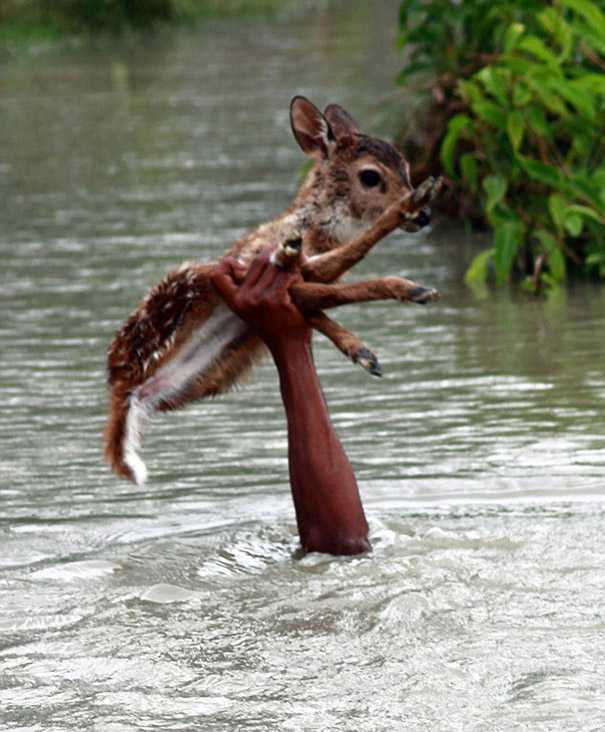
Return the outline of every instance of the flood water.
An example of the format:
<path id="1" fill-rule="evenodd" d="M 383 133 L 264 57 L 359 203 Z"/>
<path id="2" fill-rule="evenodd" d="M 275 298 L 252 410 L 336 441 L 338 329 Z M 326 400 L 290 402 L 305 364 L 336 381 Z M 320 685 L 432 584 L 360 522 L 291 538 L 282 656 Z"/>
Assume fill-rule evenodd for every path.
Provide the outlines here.
<path id="1" fill-rule="evenodd" d="M 440 289 L 443 300 L 425 308 L 386 303 L 344 308 L 337 317 L 378 352 L 386 375 L 374 380 L 317 337 L 316 358 L 335 424 L 356 470 L 371 527 L 374 553 L 360 558 L 296 557 L 297 539 L 288 482 L 285 427 L 274 368 L 266 363 L 240 392 L 156 420 L 144 445 L 151 480 L 143 490 L 114 478 L 101 459 L 106 394 L 103 354 L 112 336 L 149 287 L 182 260 L 217 258 L 242 232 L 282 210 L 294 192 L 303 159 L 287 127 L 289 97 L 302 92 L 321 105 L 340 101 L 374 134 L 392 132 L 397 56 L 391 45 L 398 3 L 328 3 L 271 20 L 231 20 L 188 31 L 168 31 L 145 42 L 133 39 L 3 61 L 0 70 L 0 699 L 1 730 L 463 730 L 601 730 L 605 728 L 604 492 L 605 486 L 605 288 L 581 283 L 547 302 L 504 291 L 479 300 L 462 285 L 462 275 L 478 244 L 447 222 L 417 236 L 399 233 L 377 247 L 354 275 L 401 273 Z"/>

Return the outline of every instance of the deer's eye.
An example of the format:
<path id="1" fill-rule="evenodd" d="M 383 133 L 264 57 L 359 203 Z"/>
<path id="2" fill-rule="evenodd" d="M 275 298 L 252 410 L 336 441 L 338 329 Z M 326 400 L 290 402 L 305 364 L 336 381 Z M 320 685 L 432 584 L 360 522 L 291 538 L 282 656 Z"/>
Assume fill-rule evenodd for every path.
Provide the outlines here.
<path id="1" fill-rule="evenodd" d="M 361 182 L 364 186 L 369 188 L 374 187 L 380 184 L 382 180 L 380 174 L 376 170 L 370 169 L 364 169 L 359 174 L 359 178 Z"/>

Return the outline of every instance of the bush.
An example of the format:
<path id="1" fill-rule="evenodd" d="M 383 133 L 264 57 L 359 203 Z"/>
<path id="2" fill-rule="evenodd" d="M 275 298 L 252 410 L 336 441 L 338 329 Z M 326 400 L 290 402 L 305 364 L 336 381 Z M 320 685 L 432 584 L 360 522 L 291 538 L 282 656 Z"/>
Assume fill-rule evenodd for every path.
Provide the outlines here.
<path id="1" fill-rule="evenodd" d="M 27 40 L 28 34 L 33 41 L 40 37 L 76 34 L 93 34 L 99 32 L 117 32 L 127 29 L 145 29 L 167 21 L 191 23 L 206 17 L 218 17 L 268 12 L 277 10 L 284 2 L 279 0 L 0 0 L 0 47 L 14 45 L 14 41 Z"/>
<path id="2" fill-rule="evenodd" d="M 437 155 L 463 197 L 479 203 L 485 219 L 494 230 L 494 246 L 477 257 L 466 274 L 469 284 L 484 283 L 491 271 L 498 286 L 509 281 L 513 270 L 526 274 L 525 284 L 533 289 L 562 283 L 570 266 L 605 277 L 605 14 L 592 0 L 557 0 L 553 3 L 461 0 L 455 6 L 446 0 L 408 0 L 401 5 L 402 44 L 413 44 L 400 81 L 428 74 L 434 95 L 443 113 L 443 124 L 432 154 Z"/>

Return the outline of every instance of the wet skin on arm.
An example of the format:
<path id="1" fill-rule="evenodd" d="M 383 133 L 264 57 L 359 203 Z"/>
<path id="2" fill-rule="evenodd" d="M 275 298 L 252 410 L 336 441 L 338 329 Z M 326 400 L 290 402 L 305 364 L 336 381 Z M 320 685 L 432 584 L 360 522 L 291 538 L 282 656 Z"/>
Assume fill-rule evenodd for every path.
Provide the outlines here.
<path id="1" fill-rule="evenodd" d="M 290 297 L 289 288 L 302 280 L 298 270 L 284 271 L 270 262 L 270 253 L 266 252 L 256 258 L 247 273 L 234 259 L 228 258 L 222 261 L 211 281 L 230 308 L 251 327 L 269 348 L 279 373 L 281 392 L 287 419 L 290 481 L 301 545 L 305 551 L 318 551 L 341 555 L 359 554 L 369 550 L 368 527 L 353 470 L 331 422 L 314 364 L 311 346 L 311 327 Z"/>

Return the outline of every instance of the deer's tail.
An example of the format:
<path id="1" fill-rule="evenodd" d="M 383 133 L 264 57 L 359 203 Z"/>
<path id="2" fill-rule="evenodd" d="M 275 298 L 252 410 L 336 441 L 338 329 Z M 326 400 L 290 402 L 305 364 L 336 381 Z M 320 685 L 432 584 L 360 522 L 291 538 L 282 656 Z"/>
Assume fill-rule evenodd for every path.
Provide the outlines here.
<path id="1" fill-rule="evenodd" d="M 141 487 L 147 481 L 147 468 L 139 453 L 142 435 L 150 417 L 149 407 L 139 400 L 135 392 L 126 391 L 118 386 L 113 387 L 110 399 L 108 422 L 105 431 L 105 456 L 115 473 L 129 479 Z"/>

